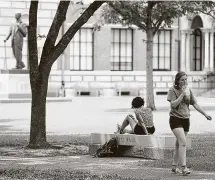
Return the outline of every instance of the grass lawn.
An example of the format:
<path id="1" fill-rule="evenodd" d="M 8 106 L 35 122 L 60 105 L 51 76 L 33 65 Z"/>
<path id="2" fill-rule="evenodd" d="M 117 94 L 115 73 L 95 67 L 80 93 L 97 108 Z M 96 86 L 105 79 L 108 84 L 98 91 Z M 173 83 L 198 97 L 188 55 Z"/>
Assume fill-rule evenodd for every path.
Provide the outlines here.
<path id="1" fill-rule="evenodd" d="M 2 178 L 3 176 L 5 180 L 19 180 L 17 179 L 24 180 L 36 180 L 34 179 L 41 180 L 138 180 L 134 178 L 129 178 L 123 177 L 116 175 L 93 175 L 87 172 L 74 171 L 60 170 L 35 170 L 32 168 L 28 168 L 30 169 L 12 169 L 5 171 L 1 172 Z"/>
<path id="2" fill-rule="evenodd" d="M 3 156 L 29 157 L 42 157 L 65 156 L 80 155 L 84 155 L 88 153 L 88 145 L 90 141 L 89 135 L 73 135 L 59 136 L 54 136 L 48 137 L 49 142 L 53 144 L 62 145 L 62 149 L 33 150 L 24 148 L 27 143 L 26 136 L 20 137 L 18 141 L 10 141 L 10 143 L 0 143 L 0 155 Z M 13 179 L 39 179 L 43 180 L 48 179 L 76 179 L 83 180 L 81 179 L 92 180 L 105 180 L 109 179 L 118 180 L 133 180 L 129 178 L 120 177 L 116 175 L 107 175 L 103 176 L 93 175 L 89 173 L 76 171 L 56 170 L 37 170 L 30 168 L 32 169 L 8 169 L 0 171 L 0 177 L 4 177 L 4 179 L 12 180 Z M 192 170 L 205 171 L 209 171 L 214 172 L 215 166 L 215 134 L 202 135 L 189 135 L 192 139 L 192 156 L 187 158 L 187 164 Z M 138 165 L 143 166 L 163 168 L 170 168 L 171 166 L 172 159 L 167 159 L 163 160 L 140 161 Z M 6 135 L 5 138 L 9 138 Z"/>
<path id="3" fill-rule="evenodd" d="M 206 134 L 202 135 L 189 135 L 192 139 L 192 153 L 191 157 L 187 157 L 187 166 L 194 170 L 201 171 L 209 171 L 214 172 L 215 166 L 215 134 L 211 134 L 205 135 Z M 166 159 L 164 160 L 154 160 L 149 162 L 139 163 L 139 165 L 141 165 L 153 167 L 167 168 L 171 167 L 172 161 L 172 159 Z"/>

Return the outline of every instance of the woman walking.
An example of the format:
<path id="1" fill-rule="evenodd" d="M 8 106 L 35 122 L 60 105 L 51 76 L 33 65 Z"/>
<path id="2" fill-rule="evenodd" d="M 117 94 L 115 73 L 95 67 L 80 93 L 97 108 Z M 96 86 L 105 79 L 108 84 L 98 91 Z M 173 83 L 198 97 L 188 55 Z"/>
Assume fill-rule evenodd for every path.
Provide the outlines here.
<path id="1" fill-rule="evenodd" d="M 178 72 L 175 77 L 174 85 L 169 90 L 167 99 L 170 103 L 171 108 L 170 113 L 170 120 L 169 118 L 170 127 L 172 131 L 176 138 L 176 143 L 175 150 L 173 158 L 172 167 L 172 172 L 177 173 L 182 173 L 183 175 L 187 175 L 191 173 L 191 171 L 187 168 L 186 163 L 186 137 L 189 131 L 190 123 L 190 112 L 189 105 L 191 105 L 199 112 L 206 117 L 207 120 L 212 120 L 211 116 L 205 113 L 203 109 L 199 106 L 192 92 L 188 87 L 187 78 L 187 74 L 184 72 Z M 178 165 L 181 165 L 182 169 L 179 169 Z"/>

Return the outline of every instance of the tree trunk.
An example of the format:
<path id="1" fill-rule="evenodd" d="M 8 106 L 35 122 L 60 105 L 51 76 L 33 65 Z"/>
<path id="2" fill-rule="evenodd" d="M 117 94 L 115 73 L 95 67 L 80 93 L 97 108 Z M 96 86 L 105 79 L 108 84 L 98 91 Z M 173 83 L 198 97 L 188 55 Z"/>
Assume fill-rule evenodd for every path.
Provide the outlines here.
<path id="1" fill-rule="evenodd" d="M 146 82 L 147 86 L 146 90 L 147 100 L 147 107 L 148 107 L 153 110 L 157 110 L 156 109 L 154 101 L 153 80 L 153 32 L 152 28 L 150 28 L 146 31 L 147 37 L 147 52 L 146 69 Z"/>
<path id="2" fill-rule="evenodd" d="M 38 76 L 32 77 L 31 82 L 32 80 L 32 88 L 31 86 L 32 92 L 32 99 L 31 116 L 31 120 L 30 137 L 30 141 L 28 147 L 31 148 L 48 148 L 50 145 L 47 143 L 46 138 L 46 100 L 48 85 L 48 81 L 49 73 L 42 73 L 40 72 Z"/>

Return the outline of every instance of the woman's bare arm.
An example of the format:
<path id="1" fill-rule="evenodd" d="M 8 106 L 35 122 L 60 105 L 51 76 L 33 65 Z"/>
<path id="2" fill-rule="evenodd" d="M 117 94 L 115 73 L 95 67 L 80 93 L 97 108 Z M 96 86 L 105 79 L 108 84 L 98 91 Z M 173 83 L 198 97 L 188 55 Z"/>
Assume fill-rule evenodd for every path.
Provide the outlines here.
<path id="1" fill-rule="evenodd" d="M 184 93 L 180 93 L 182 94 L 175 100 L 170 102 L 172 107 L 175 108 L 180 104 L 184 96 Z"/>
<path id="2" fill-rule="evenodd" d="M 212 120 L 211 116 L 207 115 L 203 109 L 199 106 L 200 105 L 196 103 L 192 105 L 194 106 L 193 107 L 199 112 L 207 118 L 207 120 Z"/>
<path id="3" fill-rule="evenodd" d="M 137 118 L 138 121 L 141 126 L 146 134 L 148 135 L 148 131 L 145 125 L 141 115 L 138 115 Z"/>

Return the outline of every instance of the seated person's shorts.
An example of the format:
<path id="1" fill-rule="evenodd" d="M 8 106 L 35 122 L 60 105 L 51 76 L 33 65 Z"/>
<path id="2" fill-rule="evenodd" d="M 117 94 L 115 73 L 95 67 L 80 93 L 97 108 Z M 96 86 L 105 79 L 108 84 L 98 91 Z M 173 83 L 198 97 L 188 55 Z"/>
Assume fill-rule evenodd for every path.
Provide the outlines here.
<path id="1" fill-rule="evenodd" d="M 185 119 L 180 118 L 172 116 L 171 115 L 169 121 L 170 127 L 172 130 L 176 128 L 183 128 L 185 132 L 189 132 L 190 122 L 189 118 Z"/>
<path id="2" fill-rule="evenodd" d="M 143 129 L 140 125 L 136 124 L 135 128 L 134 129 L 134 133 L 138 135 L 146 135 L 145 131 Z M 148 128 L 147 126 L 147 130 L 149 134 L 153 134 L 155 131 L 155 127 L 153 126 L 154 127 L 150 127 Z"/>

